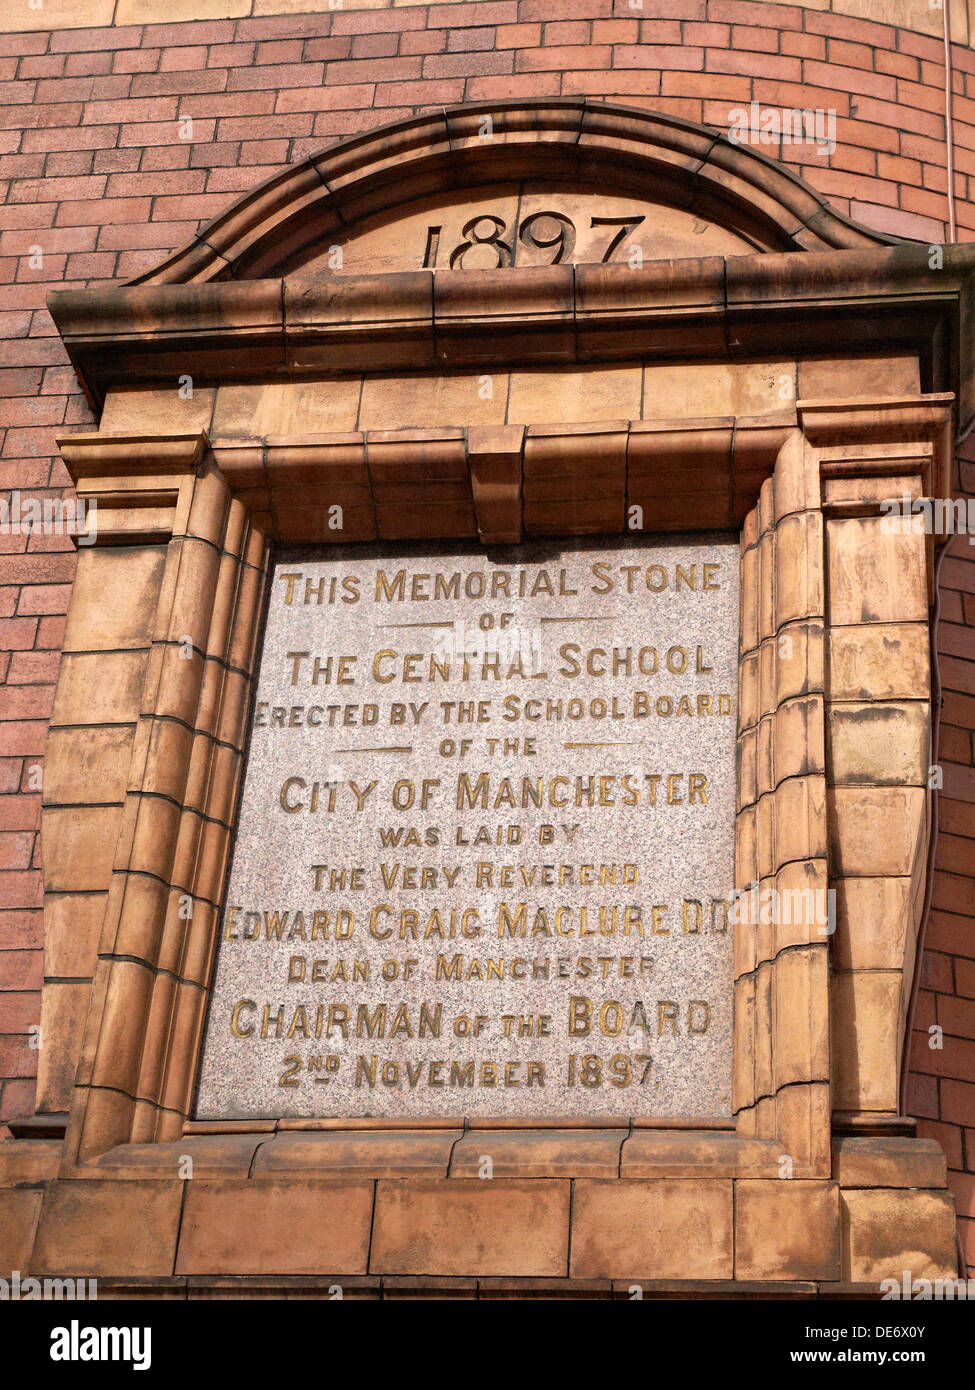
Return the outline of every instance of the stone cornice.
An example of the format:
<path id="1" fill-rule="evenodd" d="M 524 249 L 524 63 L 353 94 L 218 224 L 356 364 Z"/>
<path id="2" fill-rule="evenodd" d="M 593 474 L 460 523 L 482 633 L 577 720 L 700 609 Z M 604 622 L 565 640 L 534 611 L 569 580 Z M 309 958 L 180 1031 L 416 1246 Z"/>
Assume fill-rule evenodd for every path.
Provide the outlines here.
<path id="1" fill-rule="evenodd" d="M 793 353 L 897 346 L 919 352 L 924 390 L 956 392 L 961 429 L 975 416 L 972 310 L 975 246 L 943 247 L 941 268 L 931 269 L 929 247 L 905 245 L 887 248 L 649 262 L 638 271 L 625 266 L 582 265 L 496 271 L 447 271 L 180 285 L 145 285 L 54 292 L 49 307 L 89 399 L 98 406 L 113 385 L 174 381 L 188 373 L 197 384 L 309 374 L 399 370 L 483 370 L 502 363 L 545 364 L 591 361 L 755 356 L 772 351 Z"/>

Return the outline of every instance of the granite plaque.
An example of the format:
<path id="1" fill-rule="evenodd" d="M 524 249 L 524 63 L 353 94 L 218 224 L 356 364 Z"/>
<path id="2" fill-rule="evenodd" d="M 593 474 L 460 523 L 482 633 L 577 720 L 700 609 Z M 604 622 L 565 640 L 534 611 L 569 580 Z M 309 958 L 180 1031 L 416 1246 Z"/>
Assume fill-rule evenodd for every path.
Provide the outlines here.
<path id="1" fill-rule="evenodd" d="M 737 543 L 719 535 L 614 543 L 590 540 L 485 551 L 474 546 L 349 547 L 293 553 L 274 564 L 236 838 L 207 1025 L 197 1117 L 704 1116 L 730 1112 L 736 702 L 739 619 Z"/>

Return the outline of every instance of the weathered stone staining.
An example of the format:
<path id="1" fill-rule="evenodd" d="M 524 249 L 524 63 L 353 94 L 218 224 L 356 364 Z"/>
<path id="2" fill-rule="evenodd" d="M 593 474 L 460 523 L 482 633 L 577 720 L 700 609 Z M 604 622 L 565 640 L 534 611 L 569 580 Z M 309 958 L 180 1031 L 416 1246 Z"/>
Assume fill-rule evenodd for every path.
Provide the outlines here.
<path id="1" fill-rule="evenodd" d="M 520 548 L 515 561 L 494 565 L 472 546 L 433 556 L 355 546 L 280 559 L 274 570 L 234 859 L 223 917 L 197 1109 L 200 1118 L 469 1115 L 527 1117 L 696 1116 L 730 1114 L 731 960 L 738 615 L 738 545 L 722 536 L 608 544 L 589 541 Z"/>

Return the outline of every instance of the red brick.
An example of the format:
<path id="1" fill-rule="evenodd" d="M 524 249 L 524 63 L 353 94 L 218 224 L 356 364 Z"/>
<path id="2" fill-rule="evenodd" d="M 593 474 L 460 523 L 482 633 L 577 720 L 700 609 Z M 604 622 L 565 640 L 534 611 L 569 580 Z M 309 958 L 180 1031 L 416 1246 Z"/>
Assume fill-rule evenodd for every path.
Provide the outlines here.
<path id="1" fill-rule="evenodd" d="M 919 1070 L 941 1077 L 943 1081 L 949 1079 L 963 1079 L 975 1077 L 975 1040 L 951 1036 L 946 1032 L 937 1039 L 942 1044 L 938 1047 L 924 1046 L 917 1052 Z M 929 1038 L 928 1043 L 933 1042 L 936 1038 Z"/>
<path id="2" fill-rule="evenodd" d="M 936 1077 L 912 1072 L 910 1076 L 908 1095 L 908 1113 L 918 1118 L 937 1119 L 942 1118 L 939 1097 L 939 1082 Z"/>
<path id="3" fill-rule="evenodd" d="M 969 627 L 942 620 L 938 628 L 938 652 L 975 661 L 975 630 Z"/>
<path id="4" fill-rule="evenodd" d="M 515 56 L 515 71 L 520 72 L 545 71 L 565 71 L 576 69 L 591 71 L 609 68 L 614 57 L 618 59 L 619 49 L 614 50 L 607 46 L 602 47 L 588 46 L 584 47 L 546 48 L 519 51 Z M 507 67 L 499 67 L 493 71 L 510 71 Z"/>
<path id="5" fill-rule="evenodd" d="M 239 142 L 216 142 L 208 144 L 190 147 L 190 165 L 195 168 L 208 168 L 222 166 L 233 166 L 237 164 L 241 148 Z"/>
<path id="6" fill-rule="evenodd" d="M 50 46 L 51 52 L 60 51 L 73 52 L 87 50 L 107 50 L 138 47 L 144 33 L 139 25 L 124 27 L 58 31 L 51 34 Z"/>
<path id="7" fill-rule="evenodd" d="M 68 554 L 59 556 L 19 555 L 10 555 L 0 556 L 0 582 L 7 584 L 17 584 L 36 582 L 41 579 L 51 582 L 62 580 L 67 582 L 73 578 L 76 564 L 76 554 L 72 551 Z"/>
<path id="8" fill-rule="evenodd" d="M 256 115 L 273 111 L 275 104 L 275 91 L 248 91 L 192 95 L 183 98 L 180 107 L 180 117 L 191 116 L 195 121 L 200 118 Z"/>
<path id="9" fill-rule="evenodd" d="M 45 585 L 25 585 L 21 590 L 18 608 L 18 616 L 36 615 L 56 613 L 66 613 L 71 590 L 71 585 L 43 584 Z"/>
<path id="10" fill-rule="evenodd" d="M 939 58 L 943 60 L 944 52 L 942 40 L 914 33 L 904 28 L 897 31 L 897 46 L 899 50 L 929 61 L 938 62 Z M 954 51 L 958 52 L 957 45 Z"/>
<path id="11" fill-rule="evenodd" d="M 780 35 L 776 29 L 755 26 L 735 25 L 731 30 L 731 42 L 716 43 L 712 46 L 729 47 L 735 49 L 773 53 L 778 53 Z M 689 39 L 687 41 L 693 42 L 696 40 Z"/>
<path id="12" fill-rule="evenodd" d="M 0 1035 L 0 1075 L 13 1079 L 36 1075 L 37 1061 L 37 1052 L 28 1046 L 28 1035 L 11 1034 L 9 1035 Z"/>
<path id="13" fill-rule="evenodd" d="M 40 619 L 35 645 L 36 649 L 49 649 L 60 648 L 63 638 L 65 626 L 65 618 L 58 616 L 48 616 Z M 51 538 L 51 544 L 53 549 L 57 538 Z M 39 752 L 43 749 L 32 749 L 31 752 Z M 70 541 L 64 542 L 70 546 Z"/>
<path id="14" fill-rule="evenodd" d="M 45 106 L 23 107 L 15 105 L 0 106 L 0 129 L 21 128 L 34 129 L 44 127 L 69 126 L 77 124 L 81 119 L 83 104 L 79 102 L 60 102 Z"/>
<path id="15" fill-rule="evenodd" d="M 203 68 L 207 65 L 207 58 L 209 50 L 205 45 L 191 46 L 186 45 L 161 51 L 159 66 L 159 72 L 174 70 L 181 71 Z"/>
<path id="16" fill-rule="evenodd" d="M 288 155 L 288 140 L 258 140 L 244 142 L 240 145 L 239 156 L 239 161 L 242 165 L 259 164 L 263 163 L 281 165 L 286 162 Z"/>
<path id="17" fill-rule="evenodd" d="M 36 151 L 107 148 L 116 146 L 119 136 L 119 127 L 114 124 L 91 127 L 60 127 L 54 122 L 50 128 L 26 131 L 21 145 L 24 151 Z"/>
<path id="18" fill-rule="evenodd" d="M 953 835 L 941 825 L 939 829 L 937 852 L 937 865 L 949 871 L 968 873 L 975 873 L 975 846 L 969 838 Z M 962 750 L 971 758 L 972 744 L 972 734 L 968 731 L 952 730 L 964 743 Z M 940 733 L 943 741 L 946 730 L 943 725 Z"/>
<path id="19" fill-rule="evenodd" d="M 866 200 L 881 201 L 896 198 L 897 186 L 881 179 L 851 175 L 848 171 L 830 169 L 811 164 L 808 167 L 810 179 L 813 169 L 817 170 L 815 186 L 822 192 L 828 195 L 835 194 L 842 196 L 848 195 Z"/>
<path id="20" fill-rule="evenodd" d="M 70 151 L 51 152 L 46 156 L 35 156 L 44 160 L 44 176 L 50 178 L 93 174 L 94 170 L 94 162 L 95 154 L 115 153 L 115 151 L 76 150 Z"/>
<path id="21" fill-rule="evenodd" d="M 946 1121 L 966 1125 L 975 1124 L 975 1084 L 955 1079 L 945 1078 L 940 1082 L 941 1118 Z"/>
<path id="22" fill-rule="evenodd" d="M 941 583 L 945 587 L 975 594 L 975 561 L 966 557 L 967 542 L 962 538 L 956 538 L 950 545 L 949 553 L 942 562 Z"/>
<path id="23" fill-rule="evenodd" d="M 0 647 L 11 651 L 20 650 L 28 650 L 33 647 L 37 626 L 36 618 L 17 618 L 15 619 L 0 620 Z"/>
<path id="24" fill-rule="evenodd" d="M 350 86 L 354 83 L 385 82 L 405 82 L 412 78 L 419 78 L 423 60 L 430 64 L 431 58 L 410 57 L 406 58 L 375 58 L 367 63 L 329 63 L 324 79 L 328 86 Z"/>
<path id="25" fill-rule="evenodd" d="M 64 68 L 65 76 L 88 75 L 103 75 L 110 72 L 113 54 L 106 51 L 90 51 L 74 53 L 67 55 Z"/>
<path id="26" fill-rule="evenodd" d="M 109 179 L 107 192 L 109 196 L 121 197 L 157 194 L 165 188 L 167 195 L 186 194 L 202 191 L 206 180 L 205 172 L 196 168 L 170 172 L 163 182 L 156 172 L 149 172 L 112 175 Z M 158 201 L 153 210 L 158 208 Z"/>
<path id="27" fill-rule="evenodd" d="M 465 91 L 465 99 L 469 101 L 515 99 L 551 95 L 556 95 L 560 89 L 560 75 L 556 73 L 542 73 L 529 75 L 475 77 L 468 80 Z M 562 88 L 567 94 L 575 89 L 571 86 L 572 80 L 585 74 L 566 73 Z"/>
<path id="28" fill-rule="evenodd" d="M 107 101 L 93 101 L 85 104 L 82 125 L 95 125 L 107 123 L 142 123 L 176 119 L 177 103 L 175 97 L 155 97 L 151 98 L 129 98 Z"/>
<path id="29" fill-rule="evenodd" d="M 332 14 L 331 35 L 351 35 L 378 32 L 400 31 L 453 26 L 457 21 L 457 11 L 451 7 L 451 17 L 445 24 L 442 18 L 435 18 L 435 8 L 425 11 L 418 7 L 405 9 L 350 12 L 336 12 Z M 511 4 L 511 19 L 516 18 L 517 5 Z"/>
<path id="30" fill-rule="evenodd" d="M 135 49 L 116 52 L 113 57 L 112 64 L 112 70 L 119 73 L 152 72 L 157 70 L 161 59 L 161 54 L 159 49 L 148 49 L 144 50 Z"/>
<path id="31" fill-rule="evenodd" d="M 960 1168 L 963 1162 L 962 1131 L 960 1127 L 946 1124 L 930 1119 L 923 1119 L 918 1122 L 918 1136 L 922 1138 L 930 1138 L 939 1143 L 946 1155 L 949 1167 Z"/>
<path id="32" fill-rule="evenodd" d="M 292 149 L 306 155 L 321 149 L 321 136 L 330 139 L 352 133 L 360 133 L 374 126 L 412 116 L 414 112 L 411 106 L 396 108 L 378 108 L 365 112 L 346 111 L 342 110 L 321 112 L 313 118 L 313 128 L 316 141 L 306 144 L 297 139 Z"/>
<path id="33" fill-rule="evenodd" d="M 153 251 L 134 251 L 121 252 L 118 259 L 117 276 L 121 279 L 130 279 L 156 268 L 159 262 L 159 255 Z"/>
<path id="34" fill-rule="evenodd" d="M 5 951 L 0 958 L 0 967 L 3 971 L 4 986 L 9 990 L 23 991 L 31 996 L 31 1016 L 28 1020 L 28 1027 L 36 1021 L 36 995 L 43 983 L 45 958 L 42 951 Z"/>
<path id="35" fill-rule="evenodd" d="M 177 146 L 161 146 L 145 148 L 139 154 L 139 166 L 140 171 L 164 170 L 188 167 L 191 161 L 191 154 L 197 147 L 187 141 Z"/>
<path id="36" fill-rule="evenodd" d="M 231 42 L 235 36 L 235 21 L 228 19 L 150 25 L 146 26 L 142 38 L 142 47 L 158 47 L 207 45 Z"/>
<path id="37" fill-rule="evenodd" d="M 106 222 L 146 222 L 150 216 L 151 200 L 147 198 L 129 198 L 125 199 L 108 199 L 62 203 L 58 210 L 56 222 L 60 226 L 81 225 Z"/>
<path id="38" fill-rule="evenodd" d="M 543 42 L 547 45 L 585 45 L 591 41 L 591 23 L 587 20 L 573 20 L 565 21 L 557 20 L 545 24 L 543 34 Z M 489 29 L 480 32 L 491 33 Z"/>
<path id="39" fill-rule="evenodd" d="M 952 964 L 951 958 L 929 948 L 925 950 L 922 965 L 921 979 L 924 986 L 938 992 L 951 993 L 954 987 L 953 983 Z"/>
<path id="40" fill-rule="evenodd" d="M 55 652 L 17 651 L 12 653 L 7 675 L 7 680 L 10 684 L 48 682 L 53 683 L 57 677 L 60 658 L 60 654 Z"/>
<path id="41" fill-rule="evenodd" d="M 665 71 L 660 74 L 660 89 L 663 94 L 668 95 L 708 98 L 716 101 L 722 99 L 730 103 L 748 101 L 751 94 L 751 81 L 747 78 L 730 75 L 698 72 L 671 72 Z M 728 110 L 722 110 L 721 125 L 728 125 Z"/>
<path id="42" fill-rule="evenodd" d="M 230 43 L 211 46 L 208 51 L 208 65 L 218 67 L 232 67 L 251 64 L 254 59 L 256 48 L 255 42 L 248 43 Z M 307 56 L 326 56 L 322 55 L 310 54 Z"/>
<path id="43" fill-rule="evenodd" d="M 710 0 L 708 7 L 708 18 L 713 21 L 750 25 L 758 27 L 790 29 L 803 29 L 802 12 L 793 7 L 767 3 L 749 3 L 745 0 Z"/>
<path id="44" fill-rule="evenodd" d="M 937 1017 L 945 1032 L 966 1039 L 975 1039 L 975 1000 L 937 996 Z"/>
<path id="45" fill-rule="evenodd" d="M 877 157 L 877 171 L 880 177 L 892 180 L 896 182 L 919 182 L 921 175 L 921 166 L 918 161 L 881 151 Z"/>
<path id="46" fill-rule="evenodd" d="M 371 106 L 375 89 L 371 85 L 356 85 L 327 87 L 316 89 L 294 89 L 282 92 L 278 98 L 276 110 L 282 112 L 314 111 L 346 108 L 357 110 L 366 105 Z M 220 134 L 224 135 L 226 123 L 221 121 Z"/>
<path id="47" fill-rule="evenodd" d="M 940 611 L 940 617 L 942 621 L 963 623 L 965 621 L 962 601 L 963 597 L 960 593 L 942 588 L 939 589 Z"/>
<path id="48" fill-rule="evenodd" d="M 608 20 L 593 20 L 592 25 L 592 42 L 597 43 L 637 43 L 641 33 L 638 19 L 617 18 Z M 498 29 L 498 44 L 500 47 L 503 39 L 506 47 L 509 35 L 514 35 L 517 29 L 530 30 L 538 26 L 521 25 L 523 26 L 503 26 Z M 705 43 L 709 41 L 705 36 L 695 36 L 693 32 L 694 25 L 689 22 L 685 27 L 686 41 L 690 43 Z M 518 46 L 532 46 L 539 38 L 528 33 L 520 42 Z M 698 29 L 719 28 L 723 26 L 697 25 Z M 726 38 L 713 40 L 720 43 L 728 41 Z"/>
<path id="49" fill-rule="evenodd" d="M 282 64 L 302 61 L 305 41 L 303 37 L 288 39 L 263 41 L 257 44 L 255 58 L 255 62 L 262 65 Z"/>
<path id="50" fill-rule="evenodd" d="M 96 200 L 102 197 L 105 186 L 105 176 L 74 176 L 65 178 L 46 178 L 38 180 L 27 179 L 19 181 L 13 191 L 14 195 L 11 201 L 36 203 L 52 201 L 59 202 L 70 200 Z"/>
<path id="51" fill-rule="evenodd" d="M 960 958 L 955 963 L 954 980 L 957 993 L 968 998 L 975 998 L 975 963 Z"/>
<path id="52" fill-rule="evenodd" d="M 131 75 L 115 74 L 110 76 L 52 80 L 48 80 L 38 84 L 37 101 L 78 101 L 89 102 L 99 100 L 126 99 L 132 80 Z"/>
<path id="53" fill-rule="evenodd" d="M 35 1082 L 28 1080 L 15 1080 L 6 1081 L 3 1085 L 2 1098 L 0 1098 L 0 1113 L 6 1121 L 25 1117 L 33 1113 L 35 1102 Z"/>
<path id="54" fill-rule="evenodd" d="M 458 14 L 462 13 L 464 22 L 469 25 L 496 25 L 512 23 L 519 18 L 549 20 L 555 18 L 550 5 L 544 14 L 518 14 L 519 6 L 515 0 L 487 0 L 486 3 L 466 3 L 463 11 L 459 12 L 454 4 L 431 5 L 428 11 L 428 27 L 450 27 L 458 23 Z M 607 0 L 590 0 L 588 6 L 581 0 L 559 0 L 556 17 L 561 20 L 575 18 L 574 5 L 588 9 L 589 13 L 583 14 L 582 18 L 592 18 L 597 12 L 602 13 Z M 537 7 L 539 0 L 522 0 L 521 9 Z"/>
<path id="55" fill-rule="evenodd" d="M 906 211 L 869 203 L 855 201 L 851 204 L 850 215 L 873 229 L 884 233 L 931 242 L 943 242 L 945 231 L 944 224 Z"/>
<path id="56" fill-rule="evenodd" d="M 864 120 L 890 125 L 898 129 L 922 134 L 936 140 L 943 129 L 943 120 L 930 113 L 901 107 L 894 102 L 855 94 L 850 108 L 851 112 Z"/>
<path id="57" fill-rule="evenodd" d="M 0 796 L 0 828 L 5 832 L 18 831 L 35 833 L 38 829 L 40 822 L 41 798 L 39 794 L 24 794 Z"/>
<path id="58" fill-rule="evenodd" d="M 228 73 L 226 69 L 203 69 L 187 71 L 171 71 L 137 74 L 132 80 L 132 96 L 158 96 L 166 94 L 186 94 L 223 91 L 227 87 Z"/>
<path id="59" fill-rule="evenodd" d="M 41 381 L 41 370 L 37 368 L 22 368 L 16 369 L 0 370 L 0 396 L 14 396 L 38 391 Z"/>
<path id="60" fill-rule="evenodd" d="M 913 1026 L 915 1032 L 925 1036 L 930 1026 L 937 1023 L 936 1001 L 940 996 L 929 990 L 919 989 L 916 999 Z"/>
<path id="61" fill-rule="evenodd" d="M 641 68 L 658 69 L 662 72 L 701 71 L 704 67 L 704 52 L 703 48 L 663 45 L 619 45 L 613 51 L 613 68 L 626 69 Z"/>
<path id="62" fill-rule="evenodd" d="M 333 36 L 328 38 L 306 40 L 304 56 L 308 60 L 316 59 L 328 62 L 338 59 L 348 58 L 352 51 L 352 38 L 348 36 Z M 415 52 L 435 50 L 418 48 L 407 51 Z M 401 36 L 405 39 L 407 35 Z"/>
<path id="63" fill-rule="evenodd" d="M 414 100 L 410 93 L 415 93 L 423 99 L 425 104 L 451 104 L 462 101 L 465 94 L 465 83 L 463 78 L 448 80 L 436 80 L 405 83 L 382 83 L 377 86 L 374 101 L 375 107 L 394 107 Z"/>
<path id="64" fill-rule="evenodd" d="M 278 165 L 264 167 L 258 166 L 223 168 L 217 168 L 210 171 L 206 179 L 206 190 L 208 194 L 217 193 L 239 193 L 247 190 L 278 172 Z M 129 271 L 130 257 L 145 257 L 145 265 L 152 266 L 158 258 L 152 253 L 126 253 L 124 274 L 128 276 L 134 273 Z"/>
<path id="65" fill-rule="evenodd" d="M 235 30 L 235 36 L 238 41 L 263 40 L 281 37 L 319 37 L 327 35 L 331 31 L 334 15 L 326 13 L 299 15 L 238 20 Z M 423 27 L 421 14 L 419 27 Z M 397 27 L 391 23 L 384 27 Z"/>
<path id="66" fill-rule="evenodd" d="M 101 228 L 98 237 L 98 250 L 125 250 L 137 247 L 141 249 L 153 247 L 169 251 L 174 250 L 194 235 L 198 227 L 198 220 L 168 223 L 163 221 L 148 223 L 135 223 Z"/>
<path id="67" fill-rule="evenodd" d="M 93 164 L 94 172 L 104 172 L 108 173 L 121 172 L 131 172 L 138 168 L 141 155 L 137 149 L 122 149 L 100 150 L 93 153 Z"/>
<path id="68" fill-rule="evenodd" d="M 18 65 L 18 75 L 22 78 L 37 78 L 54 77 L 63 74 L 67 60 L 64 54 L 44 54 L 35 56 L 25 56 L 20 59 Z"/>
<path id="69" fill-rule="evenodd" d="M 0 907 L 41 907 L 43 900 L 43 886 L 41 874 L 35 870 L 8 871 L 0 875 Z M 0 726 L 0 749 L 7 741 L 8 730 L 17 726 Z M 10 966 L 9 960 L 6 965 L 9 972 Z"/>
<path id="70" fill-rule="evenodd" d="M 232 92 L 259 90 L 263 92 L 292 87 L 309 87 L 320 85 L 325 79 L 326 69 L 324 63 L 315 62 L 276 66 L 245 68 L 237 68 L 230 70 L 227 90 Z M 341 63 L 332 66 L 348 67 L 356 65 Z M 327 71 L 332 71 L 331 65 Z"/>
<path id="71" fill-rule="evenodd" d="M 357 36 L 352 40 L 351 51 L 351 58 L 358 59 L 393 56 L 398 52 L 399 34 L 370 34 Z M 490 47 L 494 45 L 490 42 L 486 45 L 473 45 Z"/>
<path id="72" fill-rule="evenodd" d="M 56 94 L 52 93 L 49 97 L 35 97 L 36 90 L 46 84 L 42 82 L 26 81 L 16 81 L 6 82 L 0 81 L 0 102 L 10 105 L 15 105 L 20 103 L 29 104 L 35 100 L 56 99 Z M 62 100 L 84 99 L 76 93 L 66 92 L 61 95 Z M 67 84 L 55 80 L 59 87 Z"/>
<path id="73" fill-rule="evenodd" d="M 20 426 L 29 427 L 61 423 L 64 415 L 64 401 L 57 397 L 17 397 L 6 400 L 3 411 L 5 423 L 8 427 Z"/>
<path id="74" fill-rule="evenodd" d="M 0 872 L 25 870 L 30 869 L 35 836 L 33 832 L 0 832 Z M 10 1025 L 10 1021 L 4 1016 L 4 1025 L 11 1031 L 20 1031 Z"/>
<path id="75" fill-rule="evenodd" d="M 271 137 L 275 135 L 285 135 L 292 138 L 310 134 L 312 126 L 312 116 L 303 117 L 295 114 L 253 117 L 223 118 L 218 122 L 218 139 L 243 139 Z M 296 96 L 300 93 L 282 93 L 281 99 Z"/>
<path id="76" fill-rule="evenodd" d="M 932 897 L 932 905 L 943 913 L 959 913 L 969 917 L 975 916 L 975 879 L 941 870 L 935 870 Z M 970 933 L 971 946 L 968 954 L 975 951 L 975 933 Z M 958 953 L 958 946 L 951 946 L 952 950 Z"/>

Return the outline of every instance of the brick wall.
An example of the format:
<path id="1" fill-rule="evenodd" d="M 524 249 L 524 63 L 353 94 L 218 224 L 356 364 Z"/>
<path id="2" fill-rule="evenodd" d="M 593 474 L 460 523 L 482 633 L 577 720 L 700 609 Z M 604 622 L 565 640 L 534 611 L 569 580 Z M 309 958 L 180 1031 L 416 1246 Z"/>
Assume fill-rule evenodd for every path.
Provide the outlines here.
<path id="1" fill-rule="evenodd" d="M 765 149 L 791 163 L 841 211 L 884 231 L 941 243 L 947 227 L 943 44 L 935 37 L 817 9 L 733 0 L 645 0 L 640 11 L 614 0 L 515 0 L 359 10 L 350 7 L 329 13 L 0 34 L 0 393 L 3 397 L 0 489 L 61 490 L 69 483 L 52 441 L 57 431 L 93 424 L 44 306 L 47 290 L 128 278 L 154 265 L 242 191 L 341 136 L 449 102 L 569 94 L 611 98 L 726 127 L 729 109 L 749 103 L 835 109 L 837 147 L 828 157 L 802 146 Z M 944 703 L 940 752 L 945 774 L 937 873 L 916 1022 L 912 1106 L 947 1151 L 970 1262 L 975 1259 L 975 553 L 961 540 L 944 563 L 940 645 Z M 36 772 L 43 750 L 73 564 L 71 545 L 57 539 L 0 537 L 0 944 L 0 1120 L 31 1112 L 36 1059 L 28 1029 L 38 1021 L 42 947 Z M 958 239 L 975 240 L 975 52 L 958 44 L 953 48 Z M 969 447 L 960 481 L 975 494 L 975 447 Z M 930 1049 L 928 1027 L 936 1021 L 944 1029 L 943 1048 Z M 192 116 L 192 138 L 180 138 L 180 121 Z"/>

